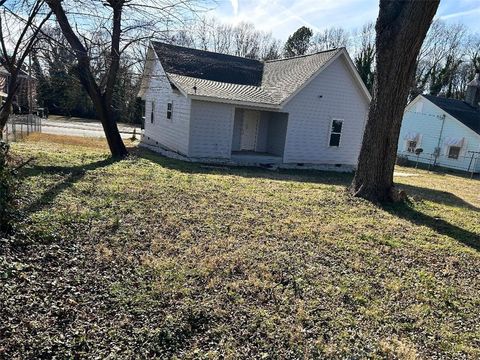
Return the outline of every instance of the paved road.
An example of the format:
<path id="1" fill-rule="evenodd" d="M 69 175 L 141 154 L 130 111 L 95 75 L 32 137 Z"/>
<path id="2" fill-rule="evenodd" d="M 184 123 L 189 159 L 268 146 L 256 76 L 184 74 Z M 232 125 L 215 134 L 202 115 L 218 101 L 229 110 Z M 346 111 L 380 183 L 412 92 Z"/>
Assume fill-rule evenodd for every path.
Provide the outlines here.
<path id="1" fill-rule="evenodd" d="M 54 116 L 52 116 L 48 119 L 42 119 L 42 133 L 61 135 L 81 136 L 88 137 L 105 137 L 101 123 L 96 120 L 73 118 L 67 119 L 69 118 Z M 135 128 L 136 129 L 137 139 L 140 135 L 141 131 L 139 125 L 123 124 L 118 124 L 121 135 L 124 138 L 131 138 Z"/>

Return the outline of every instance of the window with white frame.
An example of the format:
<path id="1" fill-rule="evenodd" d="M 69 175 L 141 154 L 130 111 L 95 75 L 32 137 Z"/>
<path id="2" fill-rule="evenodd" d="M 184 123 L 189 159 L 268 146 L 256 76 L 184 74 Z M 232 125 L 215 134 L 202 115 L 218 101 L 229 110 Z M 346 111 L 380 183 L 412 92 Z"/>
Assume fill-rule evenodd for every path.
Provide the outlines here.
<path id="1" fill-rule="evenodd" d="M 173 102 L 169 102 L 167 105 L 167 119 L 172 119 L 173 111 Z"/>
<path id="2" fill-rule="evenodd" d="M 461 147 L 457 146 L 450 146 L 448 152 L 448 158 L 453 159 L 458 159 L 460 155 Z"/>
<path id="3" fill-rule="evenodd" d="M 343 124 L 343 120 L 337 119 L 333 119 L 332 122 L 331 126 L 330 135 L 329 146 L 332 147 L 339 147 L 340 143 L 341 133 L 342 135 Z"/>
<path id="4" fill-rule="evenodd" d="M 407 143 L 407 152 L 414 153 L 417 147 L 417 140 L 409 140 Z"/>
<path id="5" fill-rule="evenodd" d="M 150 118 L 152 125 L 154 122 L 154 115 L 155 107 L 155 103 L 153 100 L 151 103 L 151 111 Z"/>

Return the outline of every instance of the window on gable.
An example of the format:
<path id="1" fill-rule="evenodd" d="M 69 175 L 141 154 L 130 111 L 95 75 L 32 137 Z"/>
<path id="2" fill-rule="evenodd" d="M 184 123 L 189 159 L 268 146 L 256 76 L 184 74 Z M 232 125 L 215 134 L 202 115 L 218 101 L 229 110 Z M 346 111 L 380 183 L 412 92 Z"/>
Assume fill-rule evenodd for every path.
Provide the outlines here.
<path id="1" fill-rule="evenodd" d="M 408 140 L 407 147 L 407 151 L 411 153 L 415 153 L 415 152 L 417 145 L 417 141 L 415 140 L 410 140 L 409 142 Z"/>
<path id="2" fill-rule="evenodd" d="M 448 154 L 448 158 L 454 159 L 458 159 L 460 154 L 461 148 L 462 147 L 454 146 L 450 146 L 449 149 Z"/>
<path id="3" fill-rule="evenodd" d="M 340 141 L 343 125 L 343 120 L 332 120 L 331 130 L 330 133 L 330 137 L 329 146 L 334 147 L 339 147 L 340 143 Z"/>
<path id="4" fill-rule="evenodd" d="M 155 103 L 156 102 L 152 101 L 151 106 L 151 111 L 150 118 L 152 125 L 154 122 L 154 115 L 155 107 Z"/>
<path id="5" fill-rule="evenodd" d="M 170 101 L 167 105 L 167 119 L 172 119 L 173 111 L 173 103 L 171 102 Z"/>

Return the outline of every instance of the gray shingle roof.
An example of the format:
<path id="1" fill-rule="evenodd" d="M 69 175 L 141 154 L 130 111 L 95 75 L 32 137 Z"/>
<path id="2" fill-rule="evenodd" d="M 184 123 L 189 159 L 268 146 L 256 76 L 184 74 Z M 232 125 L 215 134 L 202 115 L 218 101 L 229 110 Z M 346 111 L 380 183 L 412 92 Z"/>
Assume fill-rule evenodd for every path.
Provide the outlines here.
<path id="1" fill-rule="evenodd" d="M 179 75 L 172 73 L 166 73 L 172 81 L 189 95 L 193 95 L 216 98 L 226 100 L 245 102 L 253 102 L 268 105 L 273 105 L 277 104 L 271 95 L 260 86 L 245 85 L 214 81 Z"/>
<path id="2" fill-rule="evenodd" d="M 153 46 L 160 61 L 170 80 L 189 95 L 193 95 L 209 97 L 231 101 L 249 102 L 268 105 L 279 105 L 294 93 L 324 65 L 342 49 L 329 50 L 313 54 L 286 59 L 263 62 L 245 58 L 176 46 L 157 42 L 152 42 Z"/>
<path id="3" fill-rule="evenodd" d="M 479 109 L 476 109 L 465 102 L 460 100 L 447 98 L 438 97 L 430 95 L 422 95 L 427 99 L 446 112 L 471 129 L 475 132 L 480 135 L 480 113 Z"/>
<path id="4" fill-rule="evenodd" d="M 265 62 L 264 71 L 262 81 L 262 85 L 271 95 L 277 103 L 283 102 L 308 80 L 325 64 L 342 49 L 333 49 L 309 55 L 280 60 L 270 61 Z"/>

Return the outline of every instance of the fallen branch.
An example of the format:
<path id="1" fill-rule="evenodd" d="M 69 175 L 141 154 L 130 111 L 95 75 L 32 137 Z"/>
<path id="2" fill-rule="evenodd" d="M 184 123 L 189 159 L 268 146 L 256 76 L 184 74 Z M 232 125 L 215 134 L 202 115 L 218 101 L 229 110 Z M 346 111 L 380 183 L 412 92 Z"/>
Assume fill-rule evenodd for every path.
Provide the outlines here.
<path id="1" fill-rule="evenodd" d="M 22 168 L 27 165 L 35 159 L 36 158 L 32 157 L 30 158 L 16 167 L 11 170 L 11 172 L 12 174 L 16 172 Z"/>

